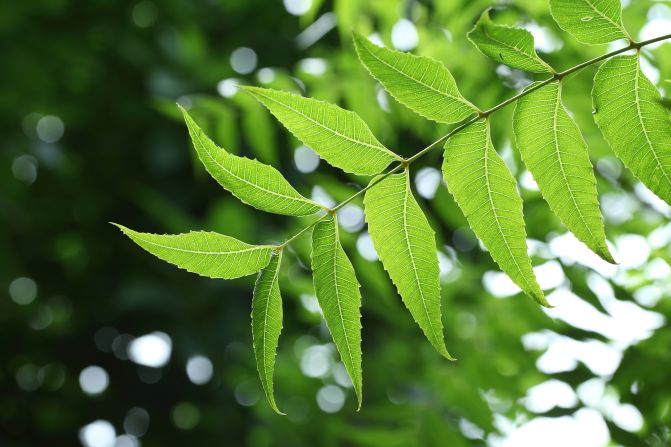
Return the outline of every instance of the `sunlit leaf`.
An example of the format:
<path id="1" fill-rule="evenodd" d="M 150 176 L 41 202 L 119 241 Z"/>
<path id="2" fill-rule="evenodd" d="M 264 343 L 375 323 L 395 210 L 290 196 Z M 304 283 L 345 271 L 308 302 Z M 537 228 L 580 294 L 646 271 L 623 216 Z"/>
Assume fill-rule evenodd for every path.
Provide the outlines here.
<path id="1" fill-rule="evenodd" d="M 396 286 L 403 301 L 435 349 L 445 357 L 451 358 L 445 346 L 441 313 L 441 300 L 438 259 L 434 233 L 421 209 L 411 193 L 409 175 L 407 170 L 403 173 L 390 175 L 381 180 L 366 192 L 364 201 L 366 218 L 369 232 L 376 250 L 383 265 Z"/>
<path id="2" fill-rule="evenodd" d="M 330 217 L 316 224 L 313 232 L 312 255 L 312 264 L 316 294 L 327 325 L 356 391 L 359 409 L 362 397 L 361 334 L 360 312 L 361 300 L 358 282 L 352 265 L 340 244 L 337 222 L 334 217 Z"/>
<path id="3" fill-rule="evenodd" d="M 354 33 L 354 41 L 360 60 L 374 78 L 378 80 L 391 95 L 401 103 L 428 119 L 443 123 L 452 123 L 460 121 L 479 110 L 462 97 L 450 72 L 443 64 L 427 57 L 416 56 L 411 54 L 380 47 L 376 45 L 358 33 Z"/>
<path id="4" fill-rule="evenodd" d="M 269 404 L 276 413 L 283 414 L 276 405 L 273 388 L 273 376 L 277 346 L 282 327 L 283 312 L 278 278 L 282 256 L 282 251 L 272 256 L 268 265 L 258 274 L 253 294 L 252 307 L 252 325 L 253 345 L 257 368 L 263 389 Z"/>
<path id="5" fill-rule="evenodd" d="M 534 48 L 534 38 L 530 32 L 521 28 L 495 24 L 491 21 L 488 10 L 483 13 L 473 29 L 467 35 L 468 39 L 484 54 L 498 62 L 505 64 L 511 67 L 531 72 L 546 72 L 553 73 L 553 69 L 539 57 Z"/>
<path id="6" fill-rule="evenodd" d="M 242 201 L 261 210 L 279 214 L 299 216 L 313 214 L 321 209 L 319 205 L 299 194 L 275 168 L 264 164 L 259 161 L 233 155 L 218 146 L 205 135 L 186 110 L 182 109 L 183 114 L 194 146 L 199 157 L 208 172 L 216 180 L 226 189 Z"/>
<path id="7" fill-rule="evenodd" d="M 347 172 L 364 175 L 374 175 L 383 171 L 390 163 L 402 159 L 382 145 L 375 137 L 362 119 L 356 114 L 332 104 L 282 91 L 252 87 L 244 87 L 269 109 L 272 114 L 291 132 L 306 145 L 312 149 L 330 164 Z"/>
<path id="8" fill-rule="evenodd" d="M 579 41 L 589 44 L 604 44 L 620 39 L 629 39 L 629 35 L 624 28 L 621 17 L 621 0 L 550 0 L 550 10 L 553 17 L 562 29 L 574 36 Z"/>
<path id="9" fill-rule="evenodd" d="M 599 207 L 595 178 L 590 160 L 587 146 L 577 125 L 564 108 L 561 97 L 562 84 L 554 82 L 532 92 L 517 102 L 513 122 L 516 140 L 524 162 L 536 181 L 545 199 L 553 211 L 573 233 L 596 253 L 608 262 L 614 262 L 606 244 L 603 223 Z"/>
<path id="10" fill-rule="evenodd" d="M 174 235 L 163 235 L 137 232 L 118 224 L 114 224 L 125 234 L 137 244 L 153 255 L 182 269 L 204 276 L 215 278 L 231 279 L 249 275 L 258 272 L 269 263 L 274 246 L 257 246 L 248 244 L 228 236 L 212 232 L 192 232 Z"/>
<path id="11" fill-rule="evenodd" d="M 548 305 L 541 290 L 536 281 L 527 252 L 526 235 L 522 209 L 522 201 L 516 188 L 516 182 L 505 164 L 492 145 L 488 120 L 483 118 L 448 140 L 445 147 L 445 157 L 443 165 L 443 173 L 449 189 L 473 230 L 505 273 L 527 294 L 544 306 Z"/>
<path id="12" fill-rule="evenodd" d="M 606 140 L 616 154 L 640 181 L 667 203 L 671 205 L 671 117 L 668 110 L 664 107 L 660 93 L 650 80 L 641 72 L 639 55 L 628 55 L 613 58 L 602 65 L 595 76 L 593 93 L 594 117 Z"/>

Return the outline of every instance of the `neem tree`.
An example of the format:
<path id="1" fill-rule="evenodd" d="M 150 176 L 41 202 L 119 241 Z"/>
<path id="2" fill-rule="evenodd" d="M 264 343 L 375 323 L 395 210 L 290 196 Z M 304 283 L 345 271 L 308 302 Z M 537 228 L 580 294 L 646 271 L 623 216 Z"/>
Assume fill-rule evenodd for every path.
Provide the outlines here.
<path id="1" fill-rule="evenodd" d="M 570 76 L 584 68 L 604 61 L 595 76 L 592 94 L 594 117 L 610 147 L 634 175 L 663 200 L 671 205 L 671 117 L 657 89 L 640 69 L 640 48 L 670 38 L 671 34 L 639 43 L 633 40 L 622 25 L 620 0 L 550 0 L 551 13 L 561 28 L 585 44 L 601 44 L 623 39 L 629 45 L 559 72 L 537 56 L 532 35 L 524 29 L 494 24 L 486 10 L 467 37 L 484 54 L 512 68 L 549 75 L 544 81 L 534 83 L 515 96 L 485 111 L 462 97 L 448 69 L 436 60 L 378 47 L 356 32 L 353 39 L 360 61 L 395 99 L 424 117 L 439 123 L 460 123 L 448 133 L 410 157 L 404 159 L 381 144 L 358 115 L 328 103 L 277 90 L 245 87 L 294 135 L 332 165 L 349 173 L 373 177 L 366 187 L 331 209 L 302 196 L 276 169 L 258 161 L 230 154 L 206 136 L 185 109 L 181 109 L 197 154 L 211 176 L 241 201 L 263 211 L 291 216 L 316 215 L 315 221 L 279 245 L 252 245 L 218 233 L 200 232 L 172 235 L 140 233 L 118 225 L 125 234 L 150 253 L 185 270 L 208 277 L 230 279 L 258 273 L 252 301 L 253 344 L 260 380 L 271 407 L 280 414 L 273 392 L 273 370 L 282 321 L 282 305 L 278 277 L 284 248 L 312 228 L 312 265 L 315 290 L 326 323 L 354 385 L 360 408 L 362 395 L 360 295 L 356 273 L 339 241 L 337 211 L 362 194 L 368 230 L 380 259 L 408 309 L 432 345 L 444 357 L 452 359 L 445 346 L 441 315 L 439 269 L 434 233 L 411 191 L 409 171 L 413 162 L 436 147 L 444 145 L 443 174 L 449 189 L 474 232 L 500 267 L 528 295 L 543 306 L 549 306 L 535 278 L 527 249 L 521 198 L 515 180 L 493 146 L 490 135 L 490 121 L 494 112 L 515 103 L 513 126 L 518 150 L 549 206 L 571 232 L 604 260 L 614 262 L 607 245 L 588 148 L 578 127 L 562 103 L 562 88 Z"/>

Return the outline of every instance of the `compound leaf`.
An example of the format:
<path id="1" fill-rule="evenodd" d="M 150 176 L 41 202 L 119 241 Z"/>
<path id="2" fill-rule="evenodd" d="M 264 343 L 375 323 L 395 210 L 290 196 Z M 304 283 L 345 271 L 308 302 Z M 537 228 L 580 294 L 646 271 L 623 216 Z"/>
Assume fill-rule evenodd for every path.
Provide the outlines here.
<path id="1" fill-rule="evenodd" d="M 340 243 L 336 218 L 330 216 L 319 222 L 314 229 L 312 243 L 312 266 L 314 274 L 314 284 L 318 301 L 323 312 L 324 318 L 352 382 L 357 395 L 359 409 L 362 401 L 361 332 L 360 313 L 361 299 L 358 282 L 353 267 Z"/>
<path id="2" fill-rule="evenodd" d="M 438 258 L 434 233 L 421 209 L 411 193 L 409 175 L 407 170 L 400 174 L 391 174 L 384 178 L 378 177 L 371 181 L 377 183 L 366 192 L 364 200 L 366 218 L 370 235 L 379 257 L 407 307 L 426 336 L 438 352 L 447 358 L 451 359 L 444 342 L 441 314 L 441 301 Z"/>
<path id="3" fill-rule="evenodd" d="M 489 121 L 484 119 L 476 122 L 452 137 L 446 142 L 443 173 L 449 189 L 477 237 L 481 240 L 501 269 L 527 294 L 544 306 L 549 306 L 541 290 L 536 281 L 527 252 L 526 235 L 522 209 L 522 201 L 518 193 L 515 180 L 491 143 Z"/>
<path id="4" fill-rule="evenodd" d="M 269 263 L 274 246 L 258 246 L 247 244 L 232 237 L 212 232 L 192 232 L 174 235 L 163 235 L 137 232 L 118 224 L 114 224 L 125 234 L 141 247 L 155 256 L 178 267 L 193 273 L 213 278 L 231 279 L 249 275 L 257 272 Z"/>
<path id="5" fill-rule="evenodd" d="M 210 175 L 227 190 L 243 202 L 263 211 L 286 215 L 299 216 L 313 214 L 321 209 L 319 205 L 303 196 L 294 189 L 278 170 L 258 161 L 234 155 L 219 147 L 209 138 L 205 134 L 184 109 L 180 106 L 195 149 L 201 161 Z"/>
<path id="6" fill-rule="evenodd" d="M 588 44 L 603 44 L 620 39 L 630 39 L 630 38 L 622 23 L 621 14 L 621 0 L 550 0 L 550 10 L 553 17 L 560 27 L 581 42 Z"/>
<path id="7" fill-rule="evenodd" d="M 283 312 L 278 278 L 282 255 L 281 251 L 272 256 L 268 265 L 258 274 L 253 293 L 251 318 L 252 324 L 253 347 L 258 371 L 262 386 L 268 402 L 273 410 L 277 413 L 283 415 L 276 405 L 273 388 L 273 376 L 277 346 L 282 327 Z"/>
<path id="8" fill-rule="evenodd" d="M 360 60 L 374 78 L 378 80 L 390 94 L 400 102 L 417 113 L 429 119 L 443 123 L 454 123 L 462 120 L 478 110 L 475 106 L 462 97 L 452 76 L 448 69 L 438 61 L 425 57 L 418 56 L 377 46 L 358 33 L 354 33 L 354 42 Z"/>
<path id="9" fill-rule="evenodd" d="M 612 58 L 601 66 L 595 77 L 593 92 L 594 117 L 605 138 L 615 153 L 640 181 L 667 203 L 671 205 L 671 116 L 665 107 L 660 94 L 653 83 L 641 72 L 639 55 L 629 55 Z"/>
<path id="10" fill-rule="evenodd" d="M 561 83 L 553 82 L 536 90 L 519 100 L 514 113 L 513 124 L 517 144 L 525 164 L 535 179 L 543 196 L 555 214 L 560 218 L 564 225 L 592 250 L 608 262 L 614 262 L 606 244 L 603 223 L 599 207 L 595 178 L 590 160 L 587 146 L 578 127 L 561 103 Z"/>
<path id="11" fill-rule="evenodd" d="M 282 91 L 253 87 L 243 87 L 268 108 L 273 115 L 292 133 L 306 145 L 313 149 L 318 155 L 332 165 L 350 173 L 364 175 L 375 175 L 384 170 L 391 162 L 402 160 L 399 156 L 385 148 L 375 137 L 362 119 L 356 114 L 332 104 Z"/>
<path id="12" fill-rule="evenodd" d="M 467 35 L 468 39 L 484 54 L 498 62 L 505 64 L 511 67 L 531 72 L 542 73 L 554 73 L 553 69 L 539 57 L 534 48 L 534 39 L 531 33 L 525 29 L 496 24 L 491 21 L 488 9 L 483 13 L 473 29 Z"/>

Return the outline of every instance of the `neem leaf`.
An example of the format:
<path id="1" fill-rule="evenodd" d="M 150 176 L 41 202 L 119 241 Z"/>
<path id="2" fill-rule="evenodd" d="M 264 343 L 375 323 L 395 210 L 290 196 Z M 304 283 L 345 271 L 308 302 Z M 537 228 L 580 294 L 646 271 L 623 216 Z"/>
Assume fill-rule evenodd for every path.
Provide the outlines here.
<path id="1" fill-rule="evenodd" d="M 660 93 L 654 85 L 641 71 L 639 54 L 612 58 L 601 66 L 595 77 L 593 92 L 594 118 L 606 140 L 616 154 L 641 182 L 667 203 L 671 205 L 671 116 L 668 109 L 664 107 Z"/>
<path id="2" fill-rule="evenodd" d="M 269 264 L 258 274 L 253 294 L 252 307 L 252 324 L 253 346 L 257 368 L 263 389 L 269 404 L 276 413 L 283 415 L 276 405 L 273 389 L 273 376 L 277 346 L 282 327 L 282 302 L 278 279 L 282 255 L 280 251 L 271 257 Z"/>
<path id="3" fill-rule="evenodd" d="M 590 160 L 587 146 L 578 127 L 563 106 L 561 98 L 561 83 L 553 82 L 538 89 L 520 99 L 516 106 L 513 121 L 513 125 L 517 144 L 525 164 L 535 179 L 543 196 L 553 211 L 575 236 L 606 261 L 613 263 L 613 259 L 606 244 L 603 223 L 599 205 L 595 178 Z"/>
<path id="4" fill-rule="evenodd" d="M 360 60 L 374 78 L 378 80 L 390 94 L 400 102 L 420 115 L 432 120 L 443 123 L 452 123 L 460 121 L 478 111 L 475 106 L 462 97 L 450 72 L 444 65 L 437 61 L 429 58 L 380 47 L 376 45 L 358 33 L 354 33 L 354 42 Z"/>
<path id="5" fill-rule="evenodd" d="M 621 0 L 550 0 L 550 10 L 553 17 L 560 27 L 580 41 L 587 44 L 603 44 L 620 39 L 630 39 L 622 23 L 621 14 Z"/>
<path id="6" fill-rule="evenodd" d="M 377 140 L 365 123 L 358 115 L 332 104 L 282 91 L 252 87 L 243 87 L 268 108 L 271 112 L 288 130 L 330 164 L 347 172 L 363 175 L 374 175 L 380 173 L 392 162 L 402 160 L 399 156 L 390 151 Z"/>
<path id="7" fill-rule="evenodd" d="M 443 173 L 449 190 L 462 210 L 470 226 L 505 273 L 528 295 L 544 306 L 548 304 L 535 278 L 527 251 L 526 236 L 522 207 L 522 201 L 517 190 L 515 180 L 502 159 L 495 150 L 491 142 L 488 119 L 481 119 L 449 139 L 445 146 L 445 156 L 443 164 Z"/>
<path id="8" fill-rule="evenodd" d="M 213 278 L 231 279 L 249 275 L 257 272 L 269 263 L 274 247 L 249 245 L 232 237 L 212 232 L 192 232 L 174 235 L 163 235 L 137 232 L 118 224 L 114 224 L 125 234 L 141 247 L 155 256 L 178 267 L 193 273 Z"/>
<path id="9" fill-rule="evenodd" d="M 372 181 L 377 183 L 366 192 L 364 200 L 366 218 L 371 239 L 382 263 L 396 287 L 409 311 L 435 349 L 446 358 L 452 359 L 445 346 L 441 313 L 441 300 L 438 257 L 434 233 L 426 218 L 411 192 L 408 170 L 403 173 L 389 175 L 381 180 L 377 178 Z"/>
<path id="10" fill-rule="evenodd" d="M 314 274 L 314 282 L 317 298 L 324 315 L 324 318 L 352 382 L 357 395 L 359 409 L 362 401 L 361 332 L 360 313 L 361 299 L 358 282 L 352 265 L 340 244 L 338 229 L 336 218 L 330 216 L 316 224 L 313 232 L 312 245 L 312 267 Z"/>
<path id="11" fill-rule="evenodd" d="M 303 196 L 294 189 L 278 170 L 258 161 L 234 155 L 219 147 L 207 136 L 184 109 L 180 106 L 195 149 L 201 161 L 210 175 L 226 189 L 243 202 L 263 211 L 279 214 L 298 216 L 313 214 L 322 209 L 319 205 Z"/>
<path id="12" fill-rule="evenodd" d="M 535 50 L 533 35 L 528 31 L 521 28 L 495 24 L 490 20 L 489 9 L 483 13 L 473 29 L 467 35 L 468 39 L 484 54 L 498 62 L 502 63 L 511 67 L 531 72 L 544 73 L 554 73 L 553 69 L 539 57 Z"/>

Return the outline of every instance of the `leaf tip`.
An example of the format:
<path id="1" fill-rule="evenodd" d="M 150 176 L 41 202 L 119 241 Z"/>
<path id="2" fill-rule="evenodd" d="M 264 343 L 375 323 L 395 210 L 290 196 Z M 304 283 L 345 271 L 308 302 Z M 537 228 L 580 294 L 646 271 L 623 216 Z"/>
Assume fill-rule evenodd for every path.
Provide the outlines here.
<path id="1" fill-rule="evenodd" d="M 542 291 L 538 291 L 531 294 L 531 296 L 537 303 L 546 308 L 551 309 L 555 307 L 555 306 L 550 305 Z"/>
<path id="2" fill-rule="evenodd" d="M 611 252 L 608 247 L 604 247 L 597 251 L 597 254 L 605 261 L 611 264 L 615 265 L 619 265 L 619 262 L 615 260 Z"/>
<path id="3" fill-rule="evenodd" d="M 128 231 L 131 231 L 128 228 L 120 224 L 113 222 L 108 222 L 108 223 L 116 227 L 120 230 L 125 234 L 127 234 Z"/>
<path id="4" fill-rule="evenodd" d="M 436 341 L 434 345 L 434 347 L 438 352 L 441 356 L 450 361 L 454 361 L 456 360 L 448 351 L 445 344 L 444 339 L 439 340 L 441 341 Z"/>
<path id="5" fill-rule="evenodd" d="M 272 409 L 277 415 L 282 416 L 286 416 L 286 413 L 282 412 L 277 406 L 275 403 L 272 403 L 271 406 Z"/>

